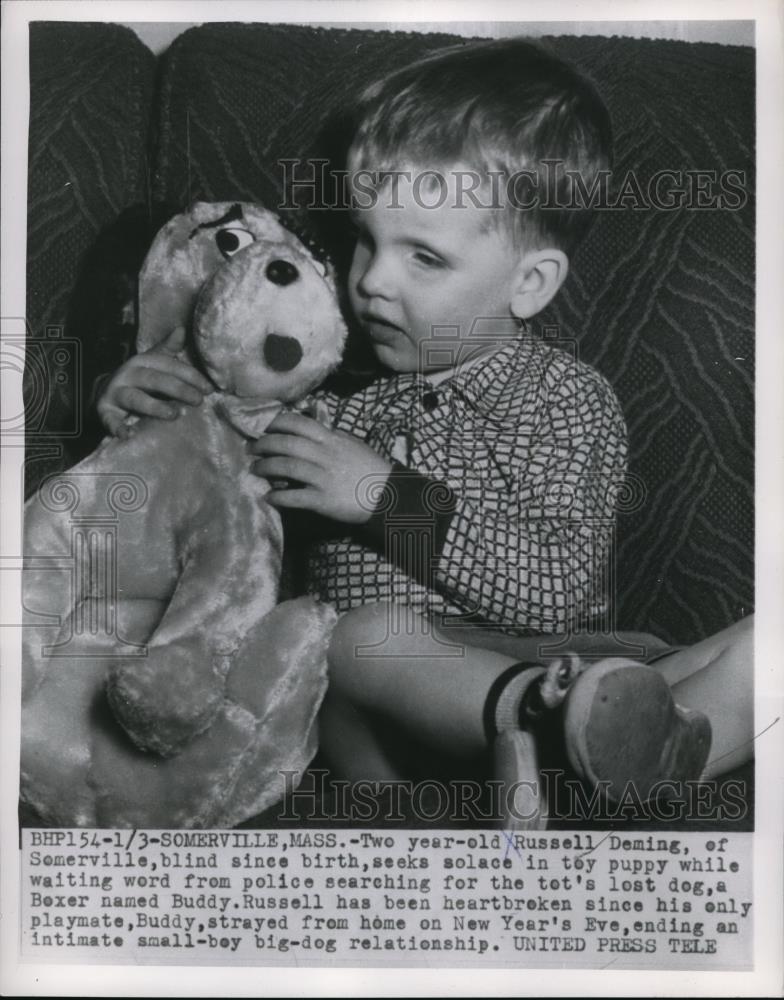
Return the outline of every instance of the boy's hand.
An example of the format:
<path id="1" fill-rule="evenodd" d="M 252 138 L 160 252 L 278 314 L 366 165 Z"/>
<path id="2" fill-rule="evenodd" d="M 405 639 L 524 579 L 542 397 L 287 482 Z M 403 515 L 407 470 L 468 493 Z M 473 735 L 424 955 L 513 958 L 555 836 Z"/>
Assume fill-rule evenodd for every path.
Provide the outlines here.
<path id="1" fill-rule="evenodd" d="M 304 483 L 301 488 L 272 489 L 265 498 L 275 506 L 310 510 L 345 523 L 365 523 L 372 514 L 370 497 L 392 470 L 392 465 L 359 439 L 351 435 L 325 427 L 314 419 L 299 414 L 286 412 L 278 416 L 269 426 L 269 430 L 250 446 L 250 453 L 264 457 L 252 464 L 252 472 L 272 480 L 283 478 Z"/>
<path id="2" fill-rule="evenodd" d="M 152 416 L 164 419 L 174 419 L 179 413 L 178 403 L 200 405 L 204 395 L 212 391 L 213 387 L 208 380 L 190 364 L 177 356 L 185 344 L 185 327 L 177 327 L 160 345 L 149 351 L 133 356 L 115 373 L 97 404 L 98 414 L 107 431 L 114 436 L 127 437 L 132 429 L 125 421 L 130 414 Z"/>

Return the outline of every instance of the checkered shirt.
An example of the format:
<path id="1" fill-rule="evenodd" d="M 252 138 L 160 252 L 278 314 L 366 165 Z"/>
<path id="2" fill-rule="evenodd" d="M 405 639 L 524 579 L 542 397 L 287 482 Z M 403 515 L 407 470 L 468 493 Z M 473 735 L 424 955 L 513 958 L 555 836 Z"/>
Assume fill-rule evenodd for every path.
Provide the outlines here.
<path id="1" fill-rule="evenodd" d="M 389 479 L 358 484 L 359 497 L 375 511 L 368 524 L 352 530 L 330 521 L 334 536 L 318 539 L 309 552 L 307 589 L 342 612 L 358 605 L 389 600 L 428 614 L 456 616 L 467 622 L 525 634 L 558 631 L 602 613 L 606 603 L 606 569 L 614 528 L 615 499 L 626 472 L 626 429 L 619 405 L 605 378 L 563 350 L 527 336 L 503 346 L 484 359 L 436 385 L 420 374 L 404 374 L 379 380 L 348 398 L 322 393 L 335 428 L 353 433 L 395 464 Z"/>

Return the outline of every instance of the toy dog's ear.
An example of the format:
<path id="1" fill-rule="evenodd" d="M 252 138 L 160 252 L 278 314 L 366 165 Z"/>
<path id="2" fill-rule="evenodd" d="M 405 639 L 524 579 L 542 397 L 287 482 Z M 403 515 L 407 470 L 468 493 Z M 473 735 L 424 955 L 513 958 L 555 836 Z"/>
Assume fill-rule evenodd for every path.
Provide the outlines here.
<path id="1" fill-rule="evenodd" d="M 189 327 L 196 299 L 206 277 L 196 258 L 188 252 L 188 240 L 193 227 L 190 212 L 174 216 L 158 233 L 146 257 L 139 277 L 137 351 L 141 353 L 163 342 L 177 326 Z"/>

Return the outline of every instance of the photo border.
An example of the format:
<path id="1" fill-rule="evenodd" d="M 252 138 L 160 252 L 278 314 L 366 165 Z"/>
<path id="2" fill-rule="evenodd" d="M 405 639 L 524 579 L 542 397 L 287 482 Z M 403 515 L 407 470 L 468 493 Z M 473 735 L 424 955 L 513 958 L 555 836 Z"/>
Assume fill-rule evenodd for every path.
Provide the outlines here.
<path id="1" fill-rule="evenodd" d="M 653 972 L 511 969 L 483 969 L 471 975 L 463 969 L 370 970 L 362 968 L 285 969 L 269 967 L 74 966 L 18 962 L 20 889 L 17 812 L 19 754 L 20 646 L 17 629 L 0 629 L 3 665 L 0 675 L 0 715 L 3 763 L 0 772 L 2 925 L 0 929 L 0 963 L 4 995 L 260 995 L 260 984 L 267 995 L 448 995 L 596 995 L 725 996 L 780 995 L 782 970 L 782 762 L 784 755 L 782 715 L 782 611 L 784 600 L 781 512 L 784 508 L 784 473 L 782 459 L 784 356 L 782 335 L 784 255 L 781 179 L 784 156 L 782 137 L 782 6 L 773 0 L 746 2 L 593 2 L 586 17 L 584 3 L 538 2 L 430 3 L 427 9 L 431 22 L 482 21 L 615 21 L 756 20 L 757 57 L 758 205 L 764 206 L 757 219 L 757 478 L 755 703 L 758 732 L 776 721 L 760 740 L 756 769 L 756 819 L 754 839 L 755 971 L 751 973 Z M 29 96 L 27 81 L 27 26 L 31 20 L 185 22 L 248 20 L 271 22 L 326 23 L 396 21 L 407 30 L 420 30 L 421 3 L 339 3 L 328 0 L 221 4 L 218 18 L 214 4 L 194 2 L 9 2 L 3 4 L 2 45 L 2 308 L 4 337 L 16 329 L 8 318 L 25 316 L 27 123 Z M 20 584 L 13 560 L 20 556 L 22 450 L 4 443 L 0 479 L 3 515 L 0 538 L 2 572 L 2 620 L 8 620 L 20 606 Z M 21 413 L 21 374 L 3 370 L 2 414 Z"/>

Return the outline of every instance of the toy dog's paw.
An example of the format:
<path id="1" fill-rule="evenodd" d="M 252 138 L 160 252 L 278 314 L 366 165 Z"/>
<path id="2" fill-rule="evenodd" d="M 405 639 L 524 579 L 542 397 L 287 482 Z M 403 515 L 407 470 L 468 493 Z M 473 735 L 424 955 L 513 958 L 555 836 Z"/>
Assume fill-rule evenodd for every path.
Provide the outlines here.
<path id="1" fill-rule="evenodd" d="M 148 651 L 148 656 L 142 660 L 120 662 L 111 668 L 107 680 L 107 697 L 114 714 L 134 744 L 141 749 L 167 757 L 177 753 L 196 736 L 208 729 L 223 702 L 225 666 L 220 659 L 213 665 L 207 665 L 191 650 L 178 645 Z"/>

